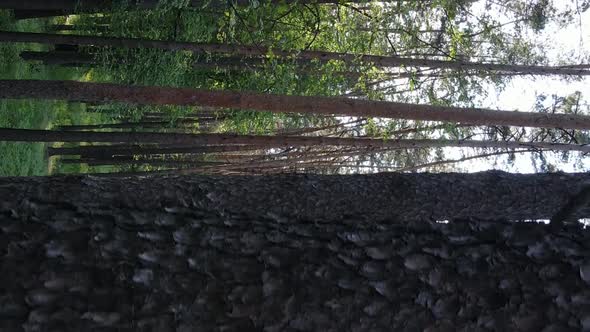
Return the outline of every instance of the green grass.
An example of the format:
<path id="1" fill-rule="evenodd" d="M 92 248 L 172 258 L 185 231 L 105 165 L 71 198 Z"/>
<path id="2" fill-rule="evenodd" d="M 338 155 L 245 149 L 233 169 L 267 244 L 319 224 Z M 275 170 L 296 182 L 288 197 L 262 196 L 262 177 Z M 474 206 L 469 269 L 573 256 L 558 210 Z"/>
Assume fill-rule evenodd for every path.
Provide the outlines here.
<path id="1" fill-rule="evenodd" d="M 81 118 L 80 106 L 74 105 L 69 105 L 65 102 L 57 101 L 25 100 L 0 100 L 0 127 L 12 128 L 44 129 L 56 124 L 78 122 L 85 122 Z M 26 62 L 19 58 L 19 53 L 24 50 L 41 50 L 42 46 L 31 44 L 0 43 L 0 79 L 78 79 L 83 75 L 79 70 L 68 68 L 55 68 Z M 0 176 L 41 175 L 49 174 L 49 163 L 45 156 L 45 145 L 40 143 L 22 143 L 0 142 Z M 41 19 L 14 21 L 8 11 L 0 10 L 0 29 L 5 30 L 39 32 L 44 31 L 49 21 Z"/>
<path id="2" fill-rule="evenodd" d="M 167 54 L 151 50 L 140 51 L 138 56 L 140 67 L 133 62 L 122 68 L 98 68 L 87 70 L 54 66 L 49 66 L 23 61 L 19 56 L 20 52 L 26 50 L 47 50 L 45 46 L 35 44 L 11 43 L 0 43 L 0 79 L 76 80 L 97 81 L 111 81 L 136 82 L 167 85 L 182 85 L 183 74 L 190 68 L 185 55 L 173 53 Z M 0 100 L 0 128 L 46 129 L 61 125 L 101 123 L 109 116 L 84 112 L 84 106 L 60 101 L 30 100 Z M 80 173 L 94 171 L 85 165 L 67 165 L 55 160 L 48 160 L 45 151 L 46 145 L 41 143 L 24 143 L 0 142 L 0 176 L 46 175 L 53 173 Z M 65 18 L 37 19 L 14 21 L 9 10 L 0 10 L 0 29 L 12 31 L 46 32 L 49 25 L 64 23 Z M 139 14 L 129 14 L 122 13 L 123 17 L 138 17 L 139 23 L 129 25 L 141 27 L 145 12 Z M 154 20 L 167 20 L 172 29 L 174 17 L 158 17 L 162 13 L 150 13 Z M 133 113 L 134 107 L 119 105 L 121 114 Z M 71 20 L 79 20 L 81 17 L 70 17 Z M 130 22 L 125 21 L 121 28 L 127 26 Z M 175 109 L 171 109 L 172 116 Z M 153 31 L 159 32 L 159 28 Z"/>
<path id="3" fill-rule="evenodd" d="M 195 55 L 190 52 L 171 52 L 154 49 L 89 48 L 97 57 L 98 65 L 88 70 L 43 65 L 23 61 L 18 54 L 24 50 L 46 50 L 45 46 L 33 44 L 0 43 L 0 79 L 80 80 L 98 82 L 114 82 L 124 84 L 143 85 L 178 86 L 218 90 L 223 89 L 267 92 L 280 94 L 329 95 L 340 95 L 342 81 L 321 72 L 294 76 L 295 65 L 275 59 L 256 71 L 229 71 L 194 68 Z M 274 28 L 259 35 L 244 34 L 244 29 L 237 27 L 226 14 L 203 13 L 199 11 L 155 10 L 113 12 L 107 17 L 92 15 L 70 16 L 67 22 L 90 26 L 99 19 L 106 18 L 110 21 L 110 35 L 117 36 L 186 40 L 202 42 L 223 42 L 252 43 L 252 38 L 272 41 L 286 36 L 276 36 Z M 102 123 L 113 119 L 108 115 L 86 113 L 82 105 L 56 101 L 28 100 L 0 100 L 0 127 L 43 129 L 60 125 Z M 56 173 L 94 172 L 99 170 L 83 165 L 69 165 L 45 158 L 45 145 L 37 143 L 0 143 L 0 176 L 41 175 Z M 222 126 L 223 130 L 242 133 L 271 133 L 279 122 L 288 127 L 301 121 L 300 117 L 254 112 L 241 112 Z M 46 32 L 51 24 L 66 23 L 64 18 L 13 21 L 9 12 L 0 10 L 0 29 L 12 31 Z M 128 105 L 111 104 L 104 107 L 113 111 L 112 115 L 138 120 L 143 112 L 160 111 L 170 114 L 171 119 L 184 113 L 195 111 L 192 107 L 169 106 L 149 107 L 136 107 Z M 248 19 L 253 24 L 265 16 L 256 14 Z M 332 64 L 332 71 L 344 70 L 337 64 Z M 282 45 L 295 48 L 303 45 Z M 274 10 L 275 6 L 269 6 L 266 10 Z"/>

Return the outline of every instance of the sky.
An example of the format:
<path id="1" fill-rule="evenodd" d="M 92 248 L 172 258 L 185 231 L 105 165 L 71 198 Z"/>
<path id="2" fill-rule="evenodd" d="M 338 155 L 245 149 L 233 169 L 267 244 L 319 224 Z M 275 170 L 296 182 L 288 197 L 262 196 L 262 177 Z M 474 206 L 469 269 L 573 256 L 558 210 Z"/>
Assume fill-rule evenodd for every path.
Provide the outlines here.
<path id="1" fill-rule="evenodd" d="M 536 100 L 536 96 L 540 94 L 565 96 L 578 91 L 582 92 L 582 98 L 586 101 L 590 100 L 590 77 L 586 77 L 580 81 L 568 82 L 552 77 L 539 77 L 533 80 L 529 77 L 516 77 L 510 81 L 502 91 L 497 91 L 494 86 L 489 86 L 487 99 L 483 100 L 484 107 L 505 110 L 532 111 Z M 547 45 L 546 54 L 549 59 L 561 59 L 570 64 L 589 63 L 588 58 L 584 58 L 584 53 L 590 53 L 590 9 L 565 28 L 561 27 L 554 23 L 548 24 L 542 33 L 530 36 L 539 44 Z M 499 163 L 494 165 L 490 162 L 494 159 L 469 161 L 458 164 L 464 171 L 473 172 L 494 169 L 500 169 L 513 172 L 528 173 L 534 173 L 535 169 L 530 158 L 530 153 L 518 155 L 513 167 L 502 167 L 504 157 L 499 158 Z M 560 170 L 566 172 L 581 171 L 575 169 L 573 164 L 558 162 L 554 160 Z M 446 149 L 446 156 L 453 158 L 461 158 L 461 153 L 456 149 Z M 555 0 L 553 4 L 562 9 L 571 4 L 566 0 Z M 590 171 L 590 156 L 584 160 L 584 168 Z"/>
<path id="2" fill-rule="evenodd" d="M 501 109 L 509 109 L 530 110 L 535 101 L 535 96 L 539 93 L 564 95 L 579 91 L 590 100 L 590 81 L 588 77 L 579 82 L 565 82 L 557 78 L 551 77 L 543 77 L 532 80 L 528 77 L 517 77 L 508 84 L 503 92 L 496 99 L 496 92 L 491 89 L 489 102 Z M 562 54 L 566 54 L 573 52 L 572 56 L 566 57 L 567 62 L 571 64 L 585 63 L 583 55 L 585 43 L 590 43 L 590 9 L 581 15 L 581 28 L 576 21 L 565 28 L 561 28 L 554 24 L 549 24 L 543 33 L 531 36 L 539 43 L 548 45 L 546 56 L 550 59 L 563 58 Z"/>

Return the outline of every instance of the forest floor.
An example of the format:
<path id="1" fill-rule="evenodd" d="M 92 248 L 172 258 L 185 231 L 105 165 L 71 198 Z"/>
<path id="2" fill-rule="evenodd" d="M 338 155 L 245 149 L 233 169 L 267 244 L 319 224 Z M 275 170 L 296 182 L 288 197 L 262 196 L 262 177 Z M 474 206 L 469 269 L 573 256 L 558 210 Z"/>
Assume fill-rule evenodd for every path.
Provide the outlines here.
<path id="1" fill-rule="evenodd" d="M 35 129 L 45 129 L 59 124 L 80 123 L 87 122 L 82 118 L 88 116 L 82 110 L 82 106 L 61 101 L 21 100 L 0 100 L 0 127 Z M 27 79 L 54 80 L 61 79 L 76 80 L 83 79 L 84 72 L 76 69 L 45 66 L 24 61 L 18 55 L 23 50 L 44 50 L 43 46 L 31 44 L 0 43 L 0 79 Z M 46 175 L 51 173 L 54 165 L 45 155 L 45 144 L 39 143 L 24 143 L 0 142 L 0 176 Z M 49 24 L 54 23 L 60 19 L 32 19 L 15 21 L 8 10 L 0 10 L 0 29 L 13 31 L 44 32 Z"/>
<path id="2" fill-rule="evenodd" d="M 191 85 L 186 82 L 201 82 L 190 74 L 188 78 L 184 74 L 193 66 L 186 63 L 186 55 L 150 50 L 141 51 L 135 58 L 136 60 L 121 66 L 107 57 L 101 59 L 108 66 L 99 68 L 80 68 L 44 65 L 23 60 L 19 55 L 21 51 L 47 51 L 49 47 L 36 44 L 18 43 L 0 43 L 0 79 L 74 80 L 83 81 L 106 81 L 135 82 L 158 85 Z M 86 112 L 83 104 L 41 100 L 0 100 L 0 127 L 28 129 L 50 129 L 62 125 L 103 123 L 105 118 L 112 119 L 112 115 L 92 113 Z M 46 175 L 54 173 L 83 173 L 95 171 L 101 167 L 92 169 L 84 164 L 64 164 L 46 156 L 46 143 L 26 143 L 0 142 L 0 176 L 27 176 Z M 51 25 L 69 23 L 86 19 L 80 16 L 58 17 L 43 19 L 35 19 L 15 20 L 10 10 L 0 10 L 0 30 L 9 31 L 38 32 L 51 32 Z M 117 110 L 133 117 L 140 116 L 132 107 L 116 105 Z M 191 109 L 181 107 L 166 108 L 173 118 Z M 196 24 L 193 19 L 186 31 L 204 31 L 207 24 Z M 142 15 L 131 14 L 138 22 L 133 21 L 131 25 L 140 31 L 145 29 L 141 24 Z M 161 18 L 170 21 L 170 27 L 175 20 L 176 16 Z M 159 19 L 159 11 L 147 15 Z M 114 31 L 121 34 L 133 34 L 128 31 Z M 157 26 L 151 30 L 158 32 L 161 27 Z M 165 38 L 156 34 L 153 38 Z M 201 36 L 191 36 L 195 38 L 206 38 Z M 121 13 L 125 18 L 128 13 Z M 143 107 L 144 111 L 152 108 Z M 210 32 L 206 37 L 211 39 Z M 55 146 L 64 144 L 51 144 Z"/>
<path id="3" fill-rule="evenodd" d="M 332 63 L 316 68 L 317 63 L 312 62 L 307 65 L 320 71 L 309 70 L 293 75 L 299 65 L 291 61 L 280 61 L 270 55 L 266 61 L 247 70 L 236 70 L 206 66 L 215 62 L 215 56 L 147 48 L 126 48 L 89 46 L 81 47 L 76 51 L 94 56 L 95 63 L 82 68 L 45 65 L 23 60 L 20 56 L 21 51 L 52 51 L 54 46 L 25 43 L 0 43 L 0 79 L 72 80 L 79 81 L 106 82 L 132 85 L 175 86 L 214 90 L 232 90 L 293 95 L 340 95 L 343 86 L 349 84 L 347 77 L 330 74 L 344 70 L 341 63 Z M 234 28 L 235 22 L 223 12 L 182 11 L 165 9 L 148 11 L 113 11 L 108 14 L 76 15 L 43 19 L 14 20 L 11 10 L 0 10 L 0 30 L 11 31 L 85 34 L 93 36 L 104 36 L 186 41 L 206 43 L 252 43 L 252 31 Z M 69 125 L 102 124 L 125 121 L 138 122 L 145 118 L 145 113 L 158 113 L 170 120 L 170 125 L 163 125 L 160 131 L 174 130 L 174 119 L 200 111 L 199 107 L 173 105 L 155 106 L 137 106 L 119 103 L 92 104 L 93 112 L 88 112 L 85 104 L 60 101 L 34 100 L 0 100 L 0 128 L 51 129 Z M 124 165 L 90 166 L 85 163 L 65 162 L 78 157 L 46 157 L 47 144 L 0 142 L 0 176 L 27 176 L 74 173 L 97 173 L 109 171 L 153 170 L 148 166 Z M 275 133 L 277 127 L 289 129 L 319 125 L 323 119 L 310 116 L 275 114 L 268 112 L 241 111 L 232 113 L 207 131 L 267 135 Z M 277 35 L 274 28 L 269 28 L 254 39 L 259 41 L 288 40 L 299 40 L 287 45 L 277 42 L 277 46 L 295 49 L 305 48 L 306 42 L 296 39 L 288 24 L 285 36 Z M 266 14 L 256 10 L 245 24 L 255 26 Z M 201 130 L 197 124 L 181 130 L 195 133 Z M 78 27 L 73 30 L 56 30 L 63 24 Z M 50 146 L 76 146 L 72 143 L 54 143 Z M 295 14 L 292 22 L 305 24 Z M 275 7 L 271 6 L 265 10 L 274 11 Z"/>

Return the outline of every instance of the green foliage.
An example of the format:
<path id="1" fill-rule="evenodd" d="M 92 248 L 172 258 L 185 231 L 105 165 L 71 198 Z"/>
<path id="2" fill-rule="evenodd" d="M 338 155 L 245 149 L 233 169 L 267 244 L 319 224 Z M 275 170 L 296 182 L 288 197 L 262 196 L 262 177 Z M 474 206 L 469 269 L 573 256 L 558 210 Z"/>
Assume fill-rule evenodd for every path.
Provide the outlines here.
<path id="1" fill-rule="evenodd" d="M 24 128 L 41 129 L 56 125 L 65 124 L 75 121 L 79 123 L 97 121 L 101 120 L 86 115 L 82 115 L 76 107 L 63 102 L 31 100 L 0 100 L 0 127 L 11 128 Z M 0 79 L 78 79 L 82 73 L 77 70 L 45 66 L 38 64 L 26 62 L 20 59 L 19 53 L 24 50 L 44 50 L 37 45 L 0 43 Z M 41 144 L 0 142 L 0 176 L 15 175 L 44 175 L 48 173 L 50 161 L 45 158 L 45 144 Z M 48 24 L 56 23 L 52 20 L 26 20 L 14 22 L 9 12 L 5 10 L 0 10 L 0 29 L 5 30 L 28 31 L 43 31 Z"/>
<path id="2" fill-rule="evenodd" d="M 167 9 L 179 9 L 187 7 L 190 3 L 190 0 L 160 0 L 159 5 L 160 8 Z"/>
<path id="3" fill-rule="evenodd" d="M 501 4 L 487 2 L 485 12 L 476 15 L 471 10 L 472 0 L 401 1 L 393 5 L 373 2 L 330 5 L 279 3 L 268 1 L 204 1 L 200 7 L 190 7 L 188 0 L 161 0 L 156 10 L 135 10 L 123 1 L 111 12 L 68 17 L 67 23 L 92 28 L 74 33 L 207 43 L 227 43 L 258 48 L 268 47 L 270 51 L 259 58 L 240 59 L 231 55 L 203 54 L 158 50 L 84 47 L 81 51 L 93 54 L 98 65 L 81 69 L 49 67 L 17 60 L 20 50 L 44 49 L 34 45 L 0 44 L 0 75 L 6 78 L 72 79 L 140 85 L 177 86 L 217 90 L 233 90 L 292 95 L 327 96 L 352 95 L 359 98 L 422 103 L 450 106 L 472 106 L 485 98 L 490 85 L 502 88 L 509 77 L 470 70 L 432 69 L 408 66 L 383 69 L 363 60 L 361 54 L 386 55 L 443 60 L 527 64 L 547 62 L 540 49 L 526 38 L 527 28 L 539 32 L 551 18 L 552 8 L 548 0 L 525 1 L 519 0 Z M 139 121 L 147 113 L 164 113 L 172 125 L 174 119 L 199 110 L 193 107 L 158 106 L 142 107 L 116 104 L 99 106 L 100 113 L 89 114 L 78 106 L 64 103 L 3 101 L 0 105 L 0 125 L 9 127 L 44 128 L 67 124 L 81 124 L 112 120 Z M 247 111 L 235 111 L 217 130 L 245 134 L 273 134 L 279 130 L 320 123 L 317 117 Z M 470 129 L 449 126 L 431 129 L 427 123 L 368 119 L 362 130 L 364 135 L 389 139 L 397 132 L 413 125 L 418 131 L 403 137 L 428 137 L 465 138 L 473 133 Z M 0 164 L 0 174 L 45 174 L 47 169 L 40 145 L 2 144 L 0 153 L 18 161 L 14 165 Z M 353 62 L 287 59 L 276 56 L 278 50 L 315 50 L 359 54 Z M 443 150 L 382 154 L 373 164 L 402 163 L 411 165 L 430 159 L 443 160 Z M 47 31 L 50 24 L 65 22 L 52 19 L 13 21 L 7 11 L 0 11 L 0 27 L 6 30 Z M 561 112 L 575 112 L 581 98 L 568 95 L 559 102 Z M 68 165 L 56 165 L 60 172 L 96 171 L 101 169 Z M 509 129 L 501 128 L 490 135 L 499 139 L 516 134 Z M 490 13 L 500 13 L 514 19 L 514 24 L 504 27 L 505 22 Z M 588 134 L 575 132 L 571 135 L 581 142 L 588 142 Z M 128 171 L 145 169 L 131 166 Z"/>

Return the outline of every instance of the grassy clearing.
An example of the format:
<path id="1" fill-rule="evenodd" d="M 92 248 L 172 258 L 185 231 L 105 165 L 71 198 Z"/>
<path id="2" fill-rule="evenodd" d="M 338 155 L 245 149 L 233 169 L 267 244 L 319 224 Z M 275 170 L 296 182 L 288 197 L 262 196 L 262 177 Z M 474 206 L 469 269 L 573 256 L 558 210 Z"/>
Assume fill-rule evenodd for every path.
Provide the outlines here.
<path id="1" fill-rule="evenodd" d="M 13 100 L 0 100 L 0 127 L 17 128 L 44 129 L 56 124 L 83 123 L 85 115 L 81 111 L 81 107 L 76 105 L 69 105 L 65 102 L 57 101 Z M 42 46 L 30 44 L 1 43 L 0 48 L 0 79 L 40 79 L 44 80 L 57 79 L 79 79 L 83 74 L 80 70 L 68 68 L 60 68 L 25 62 L 18 55 L 23 50 L 42 50 Z M 45 157 L 45 144 L 33 143 L 14 143 L 0 142 L 0 176 L 37 175 L 45 175 L 49 173 L 48 161 Z M 0 29 L 5 30 L 39 32 L 45 31 L 48 24 L 57 22 L 44 19 L 23 20 L 17 21 L 13 20 L 9 11 L 0 10 Z"/>
<path id="2" fill-rule="evenodd" d="M 0 43 L 0 79 L 76 80 L 97 81 L 134 82 L 148 84 L 185 85 L 184 74 L 191 69 L 186 54 L 155 52 L 151 50 L 139 51 L 136 57 L 123 66 L 110 67 L 112 59 L 100 58 L 107 65 L 90 70 L 43 65 L 24 61 L 19 56 L 20 52 L 25 50 L 42 51 L 48 47 L 35 44 Z M 84 106 L 77 104 L 71 104 L 61 101 L 23 100 L 0 100 L 0 127 L 15 128 L 45 129 L 61 125 L 101 123 L 110 117 L 101 114 L 84 112 Z M 95 171 L 84 165 L 68 165 L 47 159 L 45 152 L 45 144 L 37 143 L 20 143 L 0 142 L 0 176 L 46 175 L 53 173 L 75 173 Z M 133 34 L 133 31 L 119 31 L 129 25 L 144 33 L 147 27 L 140 23 L 154 21 L 164 24 L 173 30 L 176 17 L 156 11 L 131 14 L 121 13 L 121 19 L 113 19 L 113 22 L 121 22 L 113 27 L 117 35 Z M 48 32 L 51 25 L 65 23 L 65 18 L 14 20 L 9 10 L 0 10 L 0 29 L 9 31 Z M 120 115 L 133 116 L 135 112 L 140 113 L 151 108 L 139 109 L 123 105 L 113 105 Z M 151 37 L 160 37 L 162 24 L 149 25 L 153 31 Z M 97 18 L 84 16 L 82 17 L 70 17 L 70 21 L 93 20 Z M 173 117 L 177 113 L 181 114 L 189 110 L 172 108 L 168 109 Z M 202 31 L 203 29 L 187 29 L 187 31 Z M 139 22 L 128 22 L 134 18 Z M 106 51 L 104 56 L 108 57 L 110 52 Z"/>
<path id="3" fill-rule="evenodd" d="M 195 61 L 213 61 L 209 55 L 197 55 L 190 52 L 172 52 L 154 49 L 87 48 L 88 52 L 95 55 L 98 64 L 91 69 L 79 69 L 36 64 L 20 60 L 19 53 L 24 50 L 46 50 L 46 45 L 5 43 L 0 45 L 0 79 L 78 80 L 143 85 L 180 86 L 217 90 L 223 89 L 265 92 L 283 94 L 338 95 L 344 79 L 331 79 L 321 71 L 307 70 L 294 75 L 295 65 L 287 61 L 280 61 L 272 57 L 256 70 L 243 70 L 237 71 L 194 67 Z M 290 39 L 283 36 L 275 36 L 275 28 L 255 36 L 241 28 L 236 27 L 236 23 L 228 13 L 206 13 L 199 11 L 162 10 L 115 12 L 109 15 L 92 15 L 70 16 L 67 23 L 86 27 L 106 23 L 110 26 L 106 33 L 113 36 L 136 37 L 218 43 L 223 42 L 252 43 L 252 38 L 261 41 L 268 39 L 271 45 L 278 40 Z M 11 100 L 1 100 L 0 105 L 0 127 L 44 129 L 60 125 L 102 123 L 111 120 L 114 115 L 137 121 L 144 112 L 160 111 L 169 114 L 171 119 L 198 110 L 192 107 L 167 106 L 157 107 L 139 107 L 115 104 L 104 105 L 111 111 L 111 116 L 84 112 L 84 106 L 57 101 Z M 94 172 L 98 169 L 83 165 L 67 165 L 55 160 L 46 160 L 44 144 L 18 143 L 0 143 L 0 176 L 33 175 L 43 175 L 57 173 Z M 293 118 L 287 115 L 255 112 L 236 112 L 235 116 L 228 120 L 219 128 L 229 132 L 244 133 L 272 133 L 279 123 L 286 127 L 309 121 L 298 116 Z M 48 32 L 53 24 L 65 24 L 65 18 L 37 19 L 16 21 L 12 19 L 9 11 L 0 11 L 0 28 L 4 30 L 35 32 Z M 252 13 L 245 10 L 254 16 L 243 17 L 255 26 L 265 15 Z M 95 34 L 104 32 L 83 30 L 76 33 Z M 338 64 L 333 64 L 333 71 L 342 71 Z M 304 45 L 284 45 L 277 46 L 296 48 Z M 275 10 L 272 5 L 266 10 Z"/>

